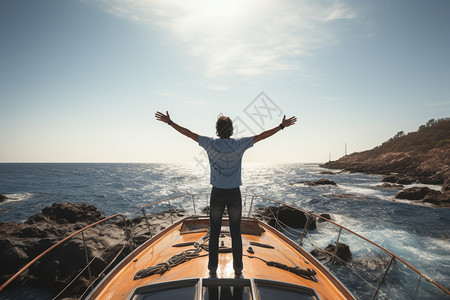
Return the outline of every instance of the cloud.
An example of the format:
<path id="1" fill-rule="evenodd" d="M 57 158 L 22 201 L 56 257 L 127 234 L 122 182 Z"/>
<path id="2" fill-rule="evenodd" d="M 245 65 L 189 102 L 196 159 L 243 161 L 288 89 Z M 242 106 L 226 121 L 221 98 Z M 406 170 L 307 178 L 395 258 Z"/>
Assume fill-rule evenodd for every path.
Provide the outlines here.
<path id="1" fill-rule="evenodd" d="M 341 99 L 341 97 L 325 96 L 317 96 L 319 97 L 314 97 L 316 100 L 321 101 L 331 102 L 340 101 Z"/>
<path id="2" fill-rule="evenodd" d="M 205 88 L 218 91 L 226 91 L 230 90 L 230 87 L 225 85 L 207 85 L 209 86 L 204 86 Z"/>
<path id="3" fill-rule="evenodd" d="M 193 99 L 191 100 L 187 100 L 187 103 L 192 105 L 195 106 L 205 106 L 209 103 L 207 101 L 199 99 Z"/>
<path id="4" fill-rule="evenodd" d="M 449 106 L 450 108 L 450 101 L 445 101 L 447 102 L 443 102 L 431 103 L 428 105 L 432 106 Z"/>
<path id="5" fill-rule="evenodd" d="M 181 94 L 170 91 L 162 90 L 163 91 L 158 91 L 154 92 L 156 95 L 166 97 L 175 98 L 183 96 Z"/>
<path id="6" fill-rule="evenodd" d="M 313 54 L 316 49 L 337 43 L 338 39 L 330 23 L 340 20 L 349 20 L 355 18 L 355 12 L 337 0 L 307 1 L 281 0 L 277 1 L 257 0 L 243 1 L 239 0 L 219 1 L 205 0 L 189 1 L 167 0 L 99 0 L 104 10 L 123 18 L 157 27 L 168 33 L 194 56 L 200 58 L 204 63 L 206 75 L 210 77 L 226 75 L 237 75 L 253 76 L 275 71 L 297 70 L 300 66 L 299 58 Z"/>

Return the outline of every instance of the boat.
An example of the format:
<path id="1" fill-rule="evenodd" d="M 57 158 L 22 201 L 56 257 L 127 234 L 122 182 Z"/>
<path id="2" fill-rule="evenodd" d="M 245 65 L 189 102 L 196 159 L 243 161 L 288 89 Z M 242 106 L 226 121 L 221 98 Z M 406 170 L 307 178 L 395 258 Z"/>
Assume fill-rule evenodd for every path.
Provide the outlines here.
<path id="1" fill-rule="evenodd" d="M 240 276 L 236 276 L 233 267 L 230 238 L 227 215 L 223 218 L 219 246 L 219 265 L 216 276 L 211 276 L 207 268 L 208 260 L 209 220 L 207 209 L 197 213 L 197 207 L 203 203 L 208 206 L 209 193 L 199 194 L 184 194 L 149 203 L 141 208 L 143 222 L 147 225 L 151 237 L 111 268 L 113 262 L 94 278 L 90 266 L 95 258 L 86 258 L 87 265 L 76 277 L 89 275 L 89 285 L 83 294 L 76 296 L 85 299 L 274 299 L 278 297 L 289 299 L 449 299 L 450 293 L 446 288 L 399 257 L 388 250 L 324 216 L 313 214 L 279 201 L 256 195 L 243 195 L 243 216 L 241 226 L 242 231 L 244 268 Z M 118 217 L 126 224 L 126 220 L 120 213 L 106 218 L 77 231 L 48 249 L 25 266 L 0 287 L 0 292 L 45 255 L 50 255 L 53 250 L 74 237 L 81 234 L 84 240 L 84 231 Z M 338 254 L 338 246 L 348 244 L 356 248 L 361 244 L 377 257 L 373 260 L 367 257 L 348 261 Z M 304 216 L 306 221 L 301 229 L 292 228 L 281 220 L 279 213 L 283 207 Z M 159 210 L 164 210 L 172 225 L 154 234 L 150 225 L 149 211 L 153 214 Z M 317 231 L 330 235 L 329 241 L 336 246 L 331 250 L 317 245 Z M 365 276 L 361 270 L 362 262 L 372 262 L 375 268 L 369 268 L 370 276 Z M 263 207 L 272 207 L 270 211 L 273 226 L 269 225 Z M 124 239 L 129 240 L 134 228 L 125 227 Z M 65 288 L 53 298 L 66 297 L 69 289 Z M 311 226 L 312 222 L 320 221 L 317 226 Z M 324 230 L 316 230 L 319 225 Z"/>

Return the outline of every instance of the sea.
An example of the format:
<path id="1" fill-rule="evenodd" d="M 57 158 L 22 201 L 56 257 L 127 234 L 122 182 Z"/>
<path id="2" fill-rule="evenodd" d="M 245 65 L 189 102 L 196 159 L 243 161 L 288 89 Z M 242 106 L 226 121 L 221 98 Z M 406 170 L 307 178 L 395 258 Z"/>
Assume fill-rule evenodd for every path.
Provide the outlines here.
<path id="1" fill-rule="evenodd" d="M 318 164 L 285 163 L 281 164 L 253 163 L 243 163 L 241 193 L 248 195 L 258 195 L 277 200 L 316 214 L 329 213 L 333 221 L 380 245 L 398 256 L 448 289 L 450 288 L 450 209 L 437 207 L 412 201 L 395 199 L 397 190 L 379 188 L 381 176 L 322 169 Z M 32 215 L 40 213 L 43 208 L 54 203 L 89 203 L 94 205 L 106 216 L 118 213 L 131 217 L 139 215 L 142 206 L 165 198 L 187 193 L 196 194 L 210 192 L 209 171 L 205 166 L 197 164 L 174 164 L 152 163 L 147 164 L 73 163 L 1 163 L 0 168 L 0 193 L 6 196 L 10 199 L 0 204 L 0 222 L 24 222 Z M 338 185 L 318 186 L 309 186 L 301 183 L 307 181 L 314 181 L 320 179 L 331 179 Z M 349 244 L 355 258 L 361 257 L 360 253 L 375 251 L 370 247 Z M 318 236 L 315 244 L 325 247 L 332 240 L 321 240 Z M 286 230 L 286 234 L 293 239 L 298 238 L 298 233 Z M 414 280 L 411 290 L 422 284 Z M 431 188 L 439 190 L 440 186 L 427 185 Z M 343 233 L 340 242 L 346 242 L 346 237 Z M 307 239 L 314 239 L 316 235 L 312 234 Z M 330 170 L 334 174 L 323 174 Z M 318 230 L 329 230 L 324 227 Z"/>

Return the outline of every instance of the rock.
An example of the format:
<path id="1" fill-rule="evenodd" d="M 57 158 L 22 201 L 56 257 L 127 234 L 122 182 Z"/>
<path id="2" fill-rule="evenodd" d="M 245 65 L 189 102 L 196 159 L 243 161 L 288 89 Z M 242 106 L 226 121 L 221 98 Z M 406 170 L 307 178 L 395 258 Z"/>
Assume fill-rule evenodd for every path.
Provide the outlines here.
<path id="1" fill-rule="evenodd" d="M 331 198 L 335 197 L 344 199 L 359 200 L 369 200 L 369 199 L 366 195 L 362 194 L 345 193 L 343 194 L 336 194 L 326 195 L 326 197 L 330 197 Z"/>
<path id="2" fill-rule="evenodd" d="M 52 206 L 44 208 L 42 211 L 42 214 L 59 223 L 70 223 L 83 222 L 92 223 L 97 221 L 101 219 L 102 215 L 97 209 L 94 205 L 88 204 L 59 203 L 53 203 Z"/>
<path id="3" fill-rule="evenodd" d="M 263 209 L 259 211 L 259 214 L 263 216 L 268 219 L 269 219 L 268 224 L 275 228 L 280 229 L 280 227 L 276 221 L 276 217 L 281 224 L 281 228 L 283 226 L 288 226 L 294 228 L 304 228 L 306 224 L 307 220 L 307 216 L 302 212 L 293 208 L 285 206 L 278 207 L 268 207 Z M 308 229 L 313 230 L 317 228 L 315 218 L 309 223 Z"/>
<path id="4" fill-rule="evenodd" d="M 0 195 L 0 203 L 5 201 L 9 199 L 9 198 L 1 194 Z"/>
<path id="5" fill-rule="evenodd" d="M 35 214 L 37 215 L 30 216 L 26 222 L 24 223 L 29 224 L 33 224 L 45 222 L 48 223 L 50 222 L 50 218 L 42 214 Z"/>
<path id="6" fill-rule="evenodd" d="M 320 179 L 316 181 L 310 181 L 298 182 L 309 186 L 326 185 L 336 185 L 336 183 L 335 182 L 328 179 Z"/>
<path id="7" fill-rule="evenodd" d="M 351 260 L 352 256 L 349 245 L 342 243 L 337 243 L 336 245 L 330 244 L 325 248 L 325 252 L 326 251 L 333 253 L 336 251 L 336 255 L 344 261 L 347 262 Z M 337 250 L 336 249 L 337 246 Z"/>
<path id="8" fill-rule="evenodd" d="M 19 231 L 19 235 L 18 236 L 22 238 L 34 238 L 43 237 L 46 235 L 45 232 L 36 227 L 32 226 L 28 226 Z"/>
<path id="9" fill-rule="evenodd" d="M 326 222 L 324 219 L 321 219 L 324 218 L 328 220 L 331 220 L 331 215 L 327 213 L 319 215 L 322 217 L 322 218 L 318 218 L 318 221 L 319 223 Z"/>
<path id="10" fill-rule="evenodd" d="M 446 191 L 442 193 L 438 191 L 434 191 L 434 193 L 430 193 L 425 196 L 423 200 L 423 202 L 431 203 L 437 205 L 441 206 L 450 207 L 450 191 Z"/>
<path id="11" fill-rule="evenodd" d="M 41 238 L 37 239 L 32 242 L 26 242 L 25 245 L 27 245 L 28 243 L 27 254 L 32 258 L 36 257 L 44 251 L 51 247 L 51 246 L 57 242 L 58 241 L 53 238 L 45 237 L 46 238 Z"/>
<path id="12" fill-rule="evenodd" d="M 417 200 L 421 200 L 425 198 L 428 194 L 435 194 L 440 192 L 431 189 L 427 187 L 412 187 L 399 192 L 395 197 L 398 199 Z"/>
<path id="13" fill-rule="evenodd" d="M 343 261 L 348 262 L 352 259 L 352 253 L 351 253 L 349 245 L 342 243 L 337 243 L 337 248 L 336 250 L 336 245 L 330 244 L 324 249 L 326 251 L 321 251 L 317 249 L 312 250 L 310 253 L 315 257 L 322 261 L 327 260 L 328 261 L 332 259 L 332 255 L 331 254 L 336 252 L 336 256 L 343 260 Z M 335 260 L 336 263 L 340 260 Z"/>
<path id="14" fill-rule="evenodd" d="M 401 177 L 403 178 L 399 178 L 396 183 L 404 185 L 402 184 L 411 184 L 416 180 L 411 179 L 413 178 L 407 177 Z"/>
<path id="15" fill-rule="evenodd" d="M 403 185 L 395 184 L 391 184 L 386 182 L 381 185 L 377 186 L 377 187 L 381 188 L 392 189 L 403 189 L 404 187 Z"/>
<path id="16" fill-rule="evenodd" d="M 399 180 L 398 176 L 394 175 L 386 175 L 388 176 L 384 176 L 381 180 L 382 182 L 397 183 L 398 179 Z"/>
<path id="17" fill-rule="evenodd" d="M 26 263 L 65 237 L 89 224 L 99 220 L 102 215 L 95 206 L 87 204 L 79 204 L 65 203 L 63 204 L 54 204 L 43 209 L 43 213 L 31 217 L 24 223 L 0 223 L 0 284 L 9 278 Z M 91 265 L 91 271 L 94 277 L 115 257 L 120 249 L 124 248 L 115 262 L 117 263 L 134 249 L 150 237 L 149 230 L 144 220 L 135 219 L 126 221 L 125 223 L 138 222 L 135 227 L 140 234 L 129 239 L 125 232 L 124 221 L 110 222 L 90 228 L 84 232 L 86 247 L 90 259 L 101 254 L 101 258 L 95 258 Z M 80 234 L 73 238 L 46 255 L 24 273 L 20 279 L 26 284 L 32 282 L 46 288 L 59 290 L 67 284 L 85 265 L 84 243 Z M 84 272 L 71 289 L 71 293 L 75 295 L 87 287 L 82 283 L 89 283 L 87 272 Z M 156 233 L 161 224 L 166 224 L 168 220 L 152 220 L 151 225 L 152 231 Z"/>
<path id="18" fill-rule="evenodd" d="M 326 179 L 322 179 L 315 181 L 314 184 L 317 185 L 335 185 L 337 184 L 333 181 Z"/>
<path id="19" fill-rule="evenodd" d="M 406 184 L 410 184 L 416 181 L 412 178 L 411 177 L 394 175 L 386 175 L 388 176 L 384 176 L 381 180 L 383 182 L 389 183 Z"/>
<path id="20" fill-rule="evenodd" d="M 21 267 L 27 263 L 29 259 L 29 257 L 25 252 L 20 245 L 15 246 L 15 240 L 8 240 L 10 246 L 2 249 L 1 251 L 2 255 L 0 257 L 0 263 L 2 271 L 0 275 L 2 275 L 15 272 L 17 270 L 18 266 Z M 5 243 L 5 241 L 2 242 Z"/>
<path id="21" fill-rule="evenodd" d="M 382 275 L 386 270 L 391 261 L 389 257 L 360 257 L 352 259 L 350 264 L 352 269 L 356 270 L 360 270 L 365 275 L 365 279 L 371 282 L 379 282 Z"/>
<path id="22" fill-rule="evenodd" d="M 336 174 L 336 173 L 329 171 L 323 171 L 318 174 L 327 175 L 331 175 Z"/>
<path id="23" fill-rule="evenodd" d="M 441 192 L 444 193 L 448 191 L 450 191 L 450 177 L 449 177 L 445 178 L 445 179 L 442 186 Z"/>

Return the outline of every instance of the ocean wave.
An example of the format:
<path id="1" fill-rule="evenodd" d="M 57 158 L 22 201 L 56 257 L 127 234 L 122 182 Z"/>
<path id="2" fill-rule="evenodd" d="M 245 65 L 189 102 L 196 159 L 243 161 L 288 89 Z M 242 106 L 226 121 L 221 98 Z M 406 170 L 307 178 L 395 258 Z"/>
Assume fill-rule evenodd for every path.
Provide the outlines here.
<path id="1" fill-rule="evenodd" d="M 15 202 L 27 200 L 35 196 L 31 193 L 14 193 L 12 194 L 4 194 L 7 198 L 8 199 L 1 203 Z"/>
<path id="2" fill-rule="evenodd" d="M 427 187 L 433 190 L 440 191 L 441 191 L 442 187 L 441 185 L 422 184 L 418 183 L 414 183 L 412 184 L 407 186 L 408 188 L 411 187 Z"/>
<path id="3" fill-rule="evenodd" d="M 346 192 L 352 194 L 356 194 L 370 196 L 377 196 L 381 194 L 380 192 L 376 190 L 366 186 L 360 186 L 353 184 L 355 185 L 348 185 L 340 184 L 339 187 L 340 188 Z"/>

